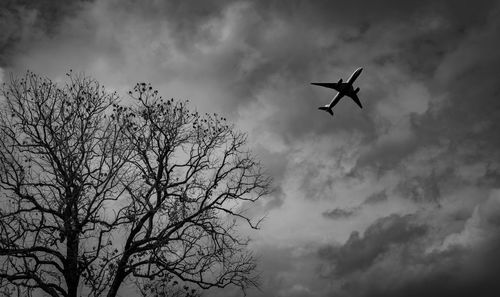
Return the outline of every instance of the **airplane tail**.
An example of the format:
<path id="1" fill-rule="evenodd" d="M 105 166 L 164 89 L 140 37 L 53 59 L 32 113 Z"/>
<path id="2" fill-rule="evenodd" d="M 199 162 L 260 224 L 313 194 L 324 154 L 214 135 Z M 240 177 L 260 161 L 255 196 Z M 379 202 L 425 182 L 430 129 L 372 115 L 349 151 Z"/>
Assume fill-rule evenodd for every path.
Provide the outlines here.
<path id="1" fill-rule="evenodd" d="M 322 106 L 317 109 L 323 110 L 327 112 L 332 116 L 333 116 L 333 112 L 331 108 L 328 107 L 330 106 Z"/>

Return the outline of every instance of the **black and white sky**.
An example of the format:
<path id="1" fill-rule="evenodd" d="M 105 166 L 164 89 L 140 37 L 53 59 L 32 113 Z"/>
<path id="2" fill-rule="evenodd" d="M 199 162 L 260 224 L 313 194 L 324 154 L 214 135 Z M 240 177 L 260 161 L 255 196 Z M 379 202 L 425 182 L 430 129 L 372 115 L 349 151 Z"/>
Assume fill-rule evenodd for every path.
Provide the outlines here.
<path id="1" fill-rule="evenodd" d="M 61 81 L 68 69 L 83 72 L 123 95 L 138 81 L 151 82 L 166 97 L 189 100 L 199 111 L 222 113 L 249 135 L 249 146 L 259 157 L 275 181 L 276 191 L 253 208 L 254 216 L 266 216 L 261 231 L 248 234 L 253 238 L 250 248 L 258 255 L 262 284 L 260 290 L 250 290 L 250 297 L 397 296 L 496 296 L 500 290 L 500 53 L 500 2 L 487 0 L 463 1 L 360 1 L 277 1 L 138 1 L 98 0 L 94 1 L 2 0 L 0 4 L 0 81 L 29 70 Z M 336 105 L 334 118 L 316 108 L 331 101 L 334 91 L 311 86 L 309 82 L 333 82 L 349 76 L 356 67 L 365 67 L 357 82 L 364 110 L 346 99 Z M 240 296 L 240 291 L 230 289 L 206 292 L 206 296 Z"/>

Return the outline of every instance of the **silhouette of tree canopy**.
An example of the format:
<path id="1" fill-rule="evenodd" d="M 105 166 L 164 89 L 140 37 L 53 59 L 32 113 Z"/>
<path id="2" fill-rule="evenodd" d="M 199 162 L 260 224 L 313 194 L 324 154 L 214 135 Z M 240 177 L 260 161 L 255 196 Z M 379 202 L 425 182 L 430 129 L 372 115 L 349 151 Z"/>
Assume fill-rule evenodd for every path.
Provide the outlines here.
<path id="1" fill-rule="evenodd" d="M 2 87 L 3 105 L 0 117 L 0 269 L 0 286 L 7 297 L 15 293 L 27 296 L 41 291 L 50 296 L 115 296 L 124 281 L 136 283 L 142 293 L 150 292 L 152 296 L 166 296 L 174 292 L 179 296 L 196 296 L 196 288 L 224 287 L 231 284 L 244 288 L 256 285 L 255 261 L 247 246 L 248 240 L 238 235 L 237 225 L 244 224 L 256 229 L 260 221 L 253 222 L 246 214 L 246 207 L 269 192 L 271 180 L 263 173 L 260 163 L 245 149 L 246 135 L 238 131 L 222 117 L 215 114 L 201 115 L 189 109 L 186 102 L 162 99 L 150 84 L 140 83 L 129 93 L 135 102 L 128 105 L 120 104 L 117 93 L 109 93 L 95 80 L 69 72 L 66 85 L 60 86 L 50 80 L 29 72 L 21 78 L 13 78 Z"/>

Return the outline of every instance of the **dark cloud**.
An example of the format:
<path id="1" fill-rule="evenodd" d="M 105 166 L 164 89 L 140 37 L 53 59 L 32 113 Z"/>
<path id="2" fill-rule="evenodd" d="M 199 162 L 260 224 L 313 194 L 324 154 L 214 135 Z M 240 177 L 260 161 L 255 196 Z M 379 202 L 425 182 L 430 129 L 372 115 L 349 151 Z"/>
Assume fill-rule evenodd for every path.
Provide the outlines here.
<path id="1" fill-rule="evenodd" d="M 393 271 L 381 269 L 371 273 L 367 276 L 356 279 L 352 278 L 344 282 L 340 290 L 329 296 L 376 296 L 384 296 L 388 297 L 405 296 L 413 297 L 422 296 L 455 296 L 459 297 L 474 296 L 494 296 L 500 288 L 496 277 L 500 271 L 497 265 L 490 265 L 500 259 L 497 250 L 500 246 L 498 241 L 490 243 L 487 248 L 483 248 L 471 251 L 470 250 L 456 249 L 448 252 L 419 257 L 415 260 L 408 256 L 399 255 L 394 261 L 407 262 L 402 266 L 394 265 Z"/>
<path id="2" fill-rule="evenodd" d="M 83 7 L 86 2 L 92 2 L 89 0 L 63 0 L 59 1 L 45 0 L 36 1 L 22 0 L 5 0 L 0 3 L 0 26 L 2 29 L 0 32 L 0 66 L 9 66 L 11 61 L 19 52 L 23 52 L 35 42 L 47 36 L 51 36 L 55 34 L 59 31 L 59 24 L 66 17 L 73 16 Z"/>
<path id="3" fill-rule="evenodd" d="M 388 198 L 387 194 L 385 190 L 382 191 L 374 193 L 367 197 L 363 203 L 364 204 L 369 204 L 367 205 L 380 203 L 386 201 Z"/>
<path id="4" fill-rule="evenodd" d="M 356 214 L 359 210 L 359 208 L 343 209 L 339 208 L 335 208 L 335 209 L 323 212 L 322 215 L 324 217 L 335 220 L 339 219 L 343 219 L 351 217 Z"/>
<path id="5" fill-rule="evenodd" d="M 412 216 L 406 216 L 392 215 L 378 220 L 369 227 L 362 236 L 357 231 L 353 232 L 345 244 L 341 246 L 331 246 L 320 249 L 319 252 L 320 257 L 328 261 L 330 265 L 333 265 L 333 274 L 339 276 L 344 276 L 360 270 L 363 270 L 373 265 L 374 261 L 388 251 L 394 245 L 409 245 L 413 239 L 426 235 L 427 227 L 412 223 Z"/>
<path id="6" fill-rule="evenodd" d="M 443 240 L 437 241 L 437 245 L 431 243 L 435 237 L 434 231 L 429 222 L 422 222 L 422 218 L 416 215 L 408 215 L 404 216 L 394 215 L 375 221 L 361 236 L 355 231 L 346 243 L 340 246 L 332 246 L 324 247 L 319 250 L 319 257 L 325 261 L 320 271 L 321 276 L 334 280 L 338 284 L 327 296 L 389 296 L 494 296 L 500 287 L 497 278 L 500 268 L 496 264 L 500 259 L 500 235 L 500 202 L 497 192 L 477 207 L 473 213 L 466 216 L 462 230 L 445 236 Z"/>

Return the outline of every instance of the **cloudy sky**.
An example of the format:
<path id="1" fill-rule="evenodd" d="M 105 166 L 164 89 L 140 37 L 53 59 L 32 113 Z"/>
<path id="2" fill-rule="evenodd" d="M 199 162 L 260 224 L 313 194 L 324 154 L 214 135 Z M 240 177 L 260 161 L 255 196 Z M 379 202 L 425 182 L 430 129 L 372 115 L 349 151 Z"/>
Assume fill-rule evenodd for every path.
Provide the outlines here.
<path id="1" fill-rule="evenodd" d="M 252 234 L 251 247 L 260 259 L 261 289 L 248 292 L 251 297 L 319 296 L 494 296 L 500 289 L 500 89 L 500 7 L 499 1 L 359 1 L 120 1 L 116 0 L 76 1 L 21 1 L 3 0 L 0 5 L 0 81 L 29 69 L 60 81 L 68 69 L 83 72 L 123 95 L 139 81 L 151 82 L 166 97 L 189 100 L 201 112 L 221 112 L 249 134 L 249 145 L 263 162 L 275 181 L 276 191 L 256 206 L 253 213 L 266 216 L 262 230 Z M 364 110 L 346 99 L 336 105 L 334 118 L 316 108 L 332 99 L 333 90 L 310 86 L 310 81 L 333 82 L 348 76 L 361 65 L 365 69 L 356 82 Z M 205 296 L 239 296 L 239 291 L 209 291 Z"/>

